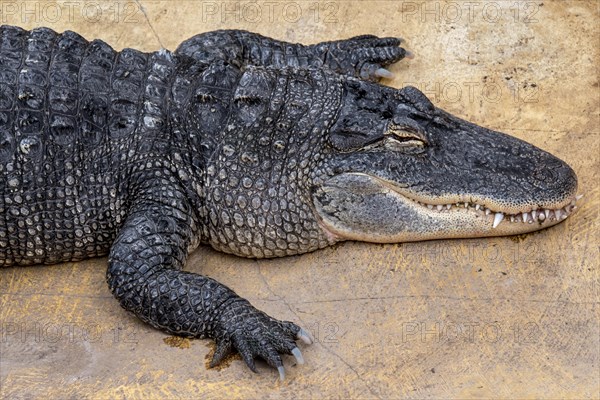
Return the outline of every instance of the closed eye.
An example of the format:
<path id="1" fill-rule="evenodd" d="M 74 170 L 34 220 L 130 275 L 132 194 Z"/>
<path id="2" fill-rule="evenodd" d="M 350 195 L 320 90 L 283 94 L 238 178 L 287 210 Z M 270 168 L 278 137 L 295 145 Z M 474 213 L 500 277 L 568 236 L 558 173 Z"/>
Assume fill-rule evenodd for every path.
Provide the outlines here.
<path id="1" fill-rule="evenodd" d="M 391 123 L 385 133 L 386 138 L 408 146 L 418 146 L 425 147 L 428 143 L 424 133 L 414 129 L 405 127 L 400 127 L 392 124 Z"/>

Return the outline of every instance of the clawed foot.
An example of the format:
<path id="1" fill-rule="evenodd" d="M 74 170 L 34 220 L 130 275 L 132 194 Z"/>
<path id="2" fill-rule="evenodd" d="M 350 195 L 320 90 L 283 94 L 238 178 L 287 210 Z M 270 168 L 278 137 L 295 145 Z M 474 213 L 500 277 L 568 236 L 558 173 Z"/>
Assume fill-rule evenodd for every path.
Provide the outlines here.
<path id="1" fill-rule="evenodd" d="M 382 38 L 371 35 L 362 35 L 345 40 L 332 42 L 328 42 L 315 45 L 319 52 L 322 52 L 323 62 L 332 69 L 342 73 L 353 75 L 365 80 L 373 81 L 377 81 L 381 78 L 391 79 L 393 75 L 386 67 L 399 61 L 404 58 L 413 58 L 412 53 L 401 47 L 402 39 L 390 37 Z"/>
<path id="2" fill-rule="evenodd" d="M 266 361 L 270 366 L 278 370 L 280 379 L 283 381 L 285 377 L 285 371 L 280 353 L 293 355 L 299 364 L 303 364 L 304 360 L 300 350 L 297 346 L 295 341 L 300 340 L 307 344 L 311 344 L 313 340 L 307 332 L 292 322 L 277 320 L 258 310 L 244 300 L 228 306 L 221 316 L 220 321 L 220 331 L 215 339 L 217 347 L 210 364 L 211 368 L 217 366 L 224 358 L 235 350 L 239 352 L 246 364 L 253 372 L 257 372 L 254 359 L 259 357 Z"/>

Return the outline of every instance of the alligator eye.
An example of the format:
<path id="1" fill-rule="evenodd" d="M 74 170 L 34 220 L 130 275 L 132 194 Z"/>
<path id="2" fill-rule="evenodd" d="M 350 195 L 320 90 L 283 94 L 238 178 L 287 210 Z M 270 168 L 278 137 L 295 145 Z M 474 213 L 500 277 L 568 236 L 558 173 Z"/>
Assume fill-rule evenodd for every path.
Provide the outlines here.
<path id="1" fill-rule="evenodd" d="M 413 146 L 424 147 L 428 145 L 427 140 L 424 134 L 418 130 L 412 128 L 402 127 L 392 124 L 390 124 L 385 134 L 386 139 L 395 142 L 393 146 L 399 146 L 409 147 Z"/>

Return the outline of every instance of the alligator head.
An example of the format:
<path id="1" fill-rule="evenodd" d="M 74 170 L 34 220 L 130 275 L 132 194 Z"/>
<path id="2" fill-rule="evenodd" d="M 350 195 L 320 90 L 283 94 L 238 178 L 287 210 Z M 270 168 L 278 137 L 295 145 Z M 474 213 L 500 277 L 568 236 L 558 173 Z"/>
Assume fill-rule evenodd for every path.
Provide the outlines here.
<path id="1" fill-rule="evenodd" d="M 222 120 L 219 128 L 203 136 L 211 155 L 208 161 L 205 211 L 208 241 L 219 250 L 252 257 L 284 256 L 314 250 L 340 240 L 357 240 L 375 242 L 393 242 L 519 234 L 551 226 L 566 218 L 575 207 L 577 180 L 573 170 L 561 160 L 521 140 L 468 123 L 437 108 L 417 89 L 408 87 L 399 90 L 320 70 L 282 70 L 248 67 L 232 87 L 225 107 L 203 103 L 194 114 Z"/>
<path id="2" fill-rule="evenodd" d="M 330 173 L 320 175 L 312 195 L 316 210 L 324 229 L 337 238 L 378 242 L 394 242 L 465 237 L 477 237 L 520 234 L 552 226 L 567 218 L 575 208 L 577 181 L 574 171 L 560 159 L 522 140 L 469 123 L 437 108 L 416 88 L 408 87 L 398 90 L 347 78 L 339 115 L 328 133 L 331 150 L 323 161 Z"/>

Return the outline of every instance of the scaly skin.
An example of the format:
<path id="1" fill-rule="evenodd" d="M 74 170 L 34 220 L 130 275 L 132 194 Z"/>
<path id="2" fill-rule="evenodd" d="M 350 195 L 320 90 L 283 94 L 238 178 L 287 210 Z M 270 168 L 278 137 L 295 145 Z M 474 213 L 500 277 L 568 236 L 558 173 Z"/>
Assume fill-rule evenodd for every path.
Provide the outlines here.
<path id="1" fill-rule="evenodd" d="M 571 212 L 577 183 L 573 171 L 560 160 L 525 142 L 467 123 L 436 108 L 415 88 L 391 89 L 372 82 L 390 74 L 383 68 L 407 56 L 398 39 L 364 36 L 307 46 L 282 42 L 243 31 L 218 31 L 198 35 L 182 43 L 176 52 L 143 53 L 129 48 L 117 53 L 101 40 L 89 42 L 73 32 L 58 34 L 44 27 L 28 32 L 16 27 L 0 27 L 0 211 L 0 266 L 49 264 L 109 254 L 107 283 L 122 307 L 159 329 L 182 336 L 213 338 L 218 344 L 212 364 L 237 349 L 253 371 L 255 357 L 262 357 L 283 376 L 282 354 L 291 354 L 302 361 L 295 339 L 311 340 L 298 325 L 269 317 L 223 285 L 207 277 L 182 271 L 188 253 L 202 242 L 240 256 L 261 258 L 306 253 L 348 239 L 384 242 L 521 233 L 553 225 Z M 508 222 L 518 214 L 525 223 Z M 461 202 L 462 208 L 445 205 Z"/>

